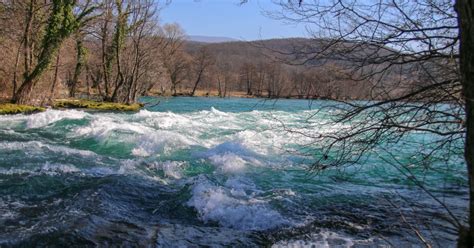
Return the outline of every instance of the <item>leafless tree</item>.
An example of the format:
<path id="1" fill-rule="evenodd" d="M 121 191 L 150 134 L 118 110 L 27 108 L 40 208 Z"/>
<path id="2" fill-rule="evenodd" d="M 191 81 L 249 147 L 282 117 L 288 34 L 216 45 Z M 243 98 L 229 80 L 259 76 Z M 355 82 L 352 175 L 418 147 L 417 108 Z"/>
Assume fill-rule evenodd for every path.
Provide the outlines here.
<path id="1" fill-rule="evenodd" d="M 407 149 L 423 150 L 423 155 L 417 160 L 409 163 L 434 169 L 435 165 L 452 159 L 464 157 L 467 165 L 469 190 L 471 196 L 468 223 L 451 213 L 448 206 L 443 205 L 449 220 L 459 232 L 459 247 L 472 247 L 474 238 L 474 119 L 473 106 L 474 88 L 473 84 L 474 66 L 473 46 L 474 42 L 474 5 L 471 1 L 459 0 L 455 2 L 448 0 L 395 1 L 391 0 L 372 2 L 337 0 L 320 1 L 316 0 L 300 1 L 274 0 L 282 11 L 269 13 L 275 18 L 287 21 L 307 24 L 314 38 L 311 44 L 302 45 L 291 51 L 280 51 L 279 58 L 292 64 L 309 65 L 320 67 L 328 63 L 338 62 L 350 80 L 371 87 L 371 102 L 338 102 L 332 120 L 325 124 L 342 126 L 335 131 L 321 134 L 308 129 L 304 134 L 323 144 L 322 148 L 311 152 L 317 158 L 312 169 L 317 170 L 341 167 L 357 163 L 385 146 L 403 141 Z M 405 140 L 413 132 L 426 133 L 437 137 L 422 144 Z M 405 173 L 411 173 L 414 169 L 409 167 L 406 161 L 399 161 Z M 395 159 L 389 148 L 382 155 Z"/>
<path id="2" fill-rule="evenodd" d="M 218 96 L 222 98 L 224 98 L 227 96 L 230 84 L 230 82 L 234 82 L 234 75 L 232 72 L 232 64 L 228 61 L 222 61 L 221 63 L 217 63 L 214 67 L 214 79 L 217 83 Z"/>
<path id="3" fill-rule="evenodd" d="M 253 88 L 252 90 L 254 79 L 255 81 L 255 67 L 252 63 L 248 62 L 242 65 L 240 74 L 241 78 L 241 82 L 243 81 L 246 87 L 246 94 L 249 96 L 253 95 Z"/>
<path id="4" fill-rule="evenodd" d="M 210 52 L 207 47 L 202 47 L 196 52 L 198 53 L 194 55 L 193 54 L 191 64 L 192 62 L 192 68 L 196 78 L 194 81 L 192 90 L 190 94 L 192 96 L 194 96 L 195 92 L 205 73 L 208 69 L 215 61 L 215 60 Z"/>
<path id="5" fill-rule="evenodd" d="M 183 51 L 184 40 L 185 34 L 181 27 L 177 24 L 168 24 L 163 27 L 163 34 L 161 39 L 163 39 L 161 51 L 161 60 L 163 61 L 163 65 L 168 75 L 171 86 L 171 90 L 173 95 L 177 95 L 177 86 L 181 84 L 185 79 L 187 75 L 187 71 L 189 67 L 188 61 L 189 59 L 187 54 Z"/>

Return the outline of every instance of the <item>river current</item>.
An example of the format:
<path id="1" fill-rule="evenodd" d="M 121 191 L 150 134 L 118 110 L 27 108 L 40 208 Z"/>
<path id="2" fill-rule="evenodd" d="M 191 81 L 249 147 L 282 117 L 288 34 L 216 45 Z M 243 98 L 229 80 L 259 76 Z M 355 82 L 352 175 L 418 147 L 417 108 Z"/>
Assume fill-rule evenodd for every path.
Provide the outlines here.
<path id="1" fill-rule="evenodd" d="M 456 229 L 446 221 L 444 208 L 391 166 L 376 158 L 366 159 L 357 166 L 350 166 L 341 171 L 328 170 L 315 174 L 308 171 L 314 159 L 297 151 L 305 147 L 321 145 L 299 132 L 287 132 L 312 125 L 312 133 L 334 132 L 343 127 L 336 125 L 322 125 L 332 109 L 321 108 L 329 103 L 323 101 L 196 98 L 142 98 L 148 106 L 136 113 L 103 112 L 76 110 L 52 110 L 30 115 L 0 116 L 0 247 L 22 247 L 41 246 L 56 247 L 81 246 L 196 247 L 200 246 L 275 247 L 423 247 L 419 233 L 435 247 L 456 247 Z M 460 219 L 465 219 L 468 199 L 464 163 L 460 160 L 452 159 L 449 172 L 420 172 L 430 190 Z M 427 134 L 416 134 L 417 139 L 429 138 Z M 397 148 L 404 157 L 401 143 Z"/>

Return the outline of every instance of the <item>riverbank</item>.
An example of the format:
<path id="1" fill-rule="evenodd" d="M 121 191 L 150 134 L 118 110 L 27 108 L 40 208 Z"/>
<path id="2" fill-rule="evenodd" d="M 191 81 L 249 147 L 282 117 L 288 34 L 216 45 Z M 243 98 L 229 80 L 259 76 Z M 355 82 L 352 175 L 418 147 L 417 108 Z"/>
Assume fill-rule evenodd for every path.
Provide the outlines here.
<path id="1" fill-rule="evenodd" d="M 226 98 L 230 97 L 241 98 L 246 98 L 279 99 L 306 99 L 317 100 L 315 99 L 323 100 L 330 99 L 327 97 L 310 96 L 302 95 L 294 95 L 274 96 L 270 96 L 270 97 L 266 94 L 259 94 L 261 95 L 253 94 L 249 95 L 246 91 L 229 91 L 224 94 L 226 95 L 221 94 L 216 90 L 209 90 L 211 91 L 203 90 L 196 90 L 193 96 L 190 90 L 180 90 L 175 94 L 170 93 L 172 92 L 167 92 L 163 93 L 156 91 L 151 91 L 147 96 L 164 97 L 177 97 L 175 96 L 182 97 L 213 97 Z M 352 99 L 355 100 L 367 100 L 365 99 Z M 341 100 L 349 100 L 347 99 L 338 99 Z"/>
<path id="2" fill-rule="evenodd" d="M 77 109 L 75 108 L 108 111 L 139 111 L 144 105 L 143 103 L 123 104 L 124 103 L 105 102 L 98 100 L 87 100 L 90 99 L 101 99 L 97 92 L 93 92 L 89 94 L 79 91 L 78 95 L 89 99 L 77 98 L 65 98 L 55 99 L 48 107 L 59 109 Z M 311 97 L 294 95 L 290 96 L 269 97 L 265 95 L 248 95 L 246 91 L 230 91 L 226 92 L 225 96 L 221 94 L 216 90 L 196 90 L 193 96 L 189 90 L 183 89 L 178 91 L 174 95 L 169 92 L 162 93 L 157 91 L 151 91 L 147 96 L 156 97 L 199 97 L 222 98 L 272 99 L 297 99 L 320 100 L 328 100 L 327 98 L 319 97 Z M 8 106 L 3 106 L 2 102 L 6 104 L 11 97 L 9 96 L 0 96 L 0 114 L 17 114 L 21 113 L 26 114 L 44 111 L 46 108 L 33 105 L 24 105 L 8 104 Z M 339 99 L 343 101 L 348 99 Z M 64 91 L 62 95 L 66 94 Z M 39 102 L 38 105 L 42 105 Z"/>
<path id="3" fill-rule="evenodd" d="M 46 109 L 47 108 L 27 105 L 14 104 L 8 103 L 0 103 L 0 115 L 18 114 L 22 113 L 24 114 L 28 114 L 45 111 Z"/>
<path id="4" fill-rule="evenodd" d="M 58 99 L 54 101 L 53 108 L 76 108 L 93 109 L 97 110 L 118 111 L 139 111 L 143 104 L 138 103 L 128 104 L 109 102 L 101 102 L 89 100 L 81 99 Z"/>
<path id="5" fill-rule="evenodd" d="M 126 104 L 110 102 L 103 102 L 81 99 L 55 99 L 50 107 L 57 109 L 78 109 L 76 108 L 87 109 L 99 110 L 108 111 L 138 111 L 145 105 L 138 103 L 130 104 Z M 23 114 L 29 114 L 33 113 L 42 112 L 48 108 L 29 105 L 24 105 L 8 103 L 0 103 L 0 115 Z"/>
<path id="6" fill-rule="evenodd" d="M 172 94 L 171 92 L 167 91 L 166 92 L 154 91 L 153 90 L 149 92 L 148 96 L 165 97 L 174 97 L 178 96 L 189 97 L 217 97 L 224 98 L 228 97 L 249 98 L 257 98 L 262 97 L 264 96 L 247 95 L 247 93 L 243 91 L 229 91 L 224 95 L 222 92 L 220 95 L 219 91 L 215 90 L 196 90 L 194 94 L 195 95 L 191 95 L 191 91 L 192 90 L 188 89 L 177 90 L 176 94 Z"/>

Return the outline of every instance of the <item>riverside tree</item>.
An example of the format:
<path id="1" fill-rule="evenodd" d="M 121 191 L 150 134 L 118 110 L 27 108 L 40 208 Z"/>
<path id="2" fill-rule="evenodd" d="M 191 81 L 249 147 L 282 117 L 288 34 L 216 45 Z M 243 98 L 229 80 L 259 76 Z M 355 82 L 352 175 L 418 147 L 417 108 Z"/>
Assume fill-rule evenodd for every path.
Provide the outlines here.
<path id="1" fill-rule="evenodd" d="M 190 68 L 189 63 L 189 55 L 183 50 L 184 46 L 185 34 L 182 28 L 178 24 L 174 23 L 170 24 L 164 25 L 162 33 L 163 33 L 161 40 L 162 47 L 161 58 L 167 76 L 169 80 L 172 95 L 177 95 L 177 87 L 184 82 L 187 76 L 188 69 Z"/>
<path id="2" fill-rule="evenodd" d="M 166 36 L 167 25 L 160 26 L 158 20 L 159 2 L 152 0 L 129 1 L 125 0 L 105 0 L 101 1 L 83 0 L 46 1 L 28 0 L 0 1 L 0 44 L 2 51 L 0 70 L 0 87 L 3 99 L 8 97 L 15 103 L 43 104 L 50 102 L 48 94 L 42 94 L 44 89 L 64 96 L 75 97 L 77 93 L 83 93 L 84 81 L 87 85 L 87 95 L 93 99 L 126 103 L 135 102 L 140 95 L 146 95 L 155 85 L 163 80 L 165 73 L 162 59 L 164 54 L 169 54 L 169 47 L 179 47 L 175 38 Z"/>
<path id="3" fill-rule="evenodd" d="M 100 59 L 95 60 L 100 64 L 100 70 L 95 70 L 93 77 L 97 81 L 96 86 L 103 100 L 124 103 L 130 103 L 136 101 L 138 95 L 142 94 L 144 90 L 148 88 L 153 63 L 149 63 L 151 59 L 152 55 L 156 54 L 159 44 L 154 37 L 158 35 L 159 29 L 156 18 L 157 16 L 157 7 L 153 1 L 149 0 L 131 1 L 117 0 L 115 1 L 103 1 L 101 8 L 101 17 L 97 19 L 96 23 L 92 28 L 92 32 L 94 36 L 99 38 L 101 44 L 99 49 Z"/>
<path id="4" fill-rule="evenodd" d="M 49 67 L 58 50 L 65 39 L 78 30 L 88 19 L 89 14 L 93 13 L 94 7 L 90 6 L 90 1 L 86 2 L 79 12 L 75 11 L 78 7 L 78 1 L 70 0 L 55 0 L 51 1 L 51 12 L 48 17 L 47 24 L 44 29 L 44 34 L 39 45 L 39 55 L 35 58 L 31 51 L 30 38 L 33 34 L 31 24 L 35 18 L 37 2 L 32 0 L 28 6 L 25 30 L 23 37 L 25 66 L 23 80 L 18 89 L 14 93 L 12 100 L 15 103 L 28 103 L 32 89 L 38 80 Z"/>
<path id="5" fill-rule="evenodd" d="M 322 149 L 309 152 L 317 157 L 313 170 L 339 168 L 353 164 L 375 153 L 388 163 L 392 164 L 404 175 L 408 176 L 431 197 L 443 207 L 448 220 L 459 232 L 458 247 L 470 247 L 474 245 L 474 67 L 474 2 L 467 0 L 436 0 L 402 1 L 304 0 L 273 0 L 282 10 L 271 13 L 272 17 L 286 21 L 307 24 L 314 39 L 313 46 L 305 46 L 284 55 L 287 62 L 294 64 L 309 64 L 319 66 L 335 61 L 348 61 L 343 69 L 352 81 L 367 84 L 371 90 L 371 99 L 379 101 L 359 102 L 346 102 L 337 106 L 338 113 L 328 125 L 351 123 L 350 128 L 341 128 L 328 134 L 314 134 L 309 127 L 304 134 L 324 144 Z M 466 161 L 469 193 L 469 216 L 467 221 L 451 213 L 448 207 L 425 187 L 421 179 L 415 176 L 416 168 L 435 169 L 435 165 L 462 158 Z M 429 133 L 436 138 L 421 144 L 411 144 L 416 154 L 411 161 L 399 160 L 391 151 L 397 143 L 413 132 Z"/>
<path id="6" fill-rule="evenodd" d="M 192 71 L 194 72 L 195 78 L 193 85 L 192 90 L 190 94 L 193 97 L 199 84 L 202 80 L 203 77 L 209 68 L 214 63 L 215 63 L 214 59 L 208 48 L 204 46 L 200 48 L 197 52 L 197 53 L 192 56 Z"/>

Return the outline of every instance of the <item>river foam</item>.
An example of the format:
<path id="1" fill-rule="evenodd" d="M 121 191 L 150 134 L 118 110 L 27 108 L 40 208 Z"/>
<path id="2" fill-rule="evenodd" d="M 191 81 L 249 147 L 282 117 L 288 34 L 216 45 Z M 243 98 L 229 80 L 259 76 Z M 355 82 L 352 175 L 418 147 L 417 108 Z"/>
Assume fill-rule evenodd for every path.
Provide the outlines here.
<path id="1" fill-rule="evenodd" d="M 63 156 L 70 156 L 74 155 L 84 157 L 93 157 L 97 155 L 97 154 L 91 151 L 87 150 L 82 150 L 59 145 L 52 144 L 48 144 L 38 141 L 31 141 L 23 142 L 16 141 L 12 142 L 0 142 L 0 150 L 5 151 L 16 151 L 28 154 L 26 156 L 42 154 L 46 152 L 50 152 L 59 154 Z"/>
<path id="2" fill-rule="evenodd" d="M 68 119 L 72 120 L 83 119 L 88 115 L 82 111 L 73 110 L 69 110 L 65 111 L 48 109 L 47 111 L 25 117 L 26 121 L 27 128 L 38 128 L 43 127 L 61 120 Z"/>
<path id="3" fill-rule="evenodd" d="M 216 222 L 225 227 L 241 230 L 266 230 L 290 224 L 284 217 L 277 211 L 272 209 L 265 200 L 259 199 L 251 194 L 247 194 L 240 183 L 238 187 L 226 187 L 215 185 L 203 177 L 199 177 L 194 183 L 192 191 L 192 196 L 187 204 L 195 208 L 199 215 L 201 220 L 208 222 Z M 227 185 L 234 185 L 238 183 L 234 181 Z"/>
<path id="4" fill-rule="evenodd" d="M 286 240 L 280 241 L 272 245 L 272 248 L 305 248 L 309 247 L 326 248 L 336 247 L 341 248 L 346 248 L 353 247 L 355 243 L 354 243 L 353 239 L 330 231 L 322 231 L 316 234 L 312 234 L 308 237 L 302 239 L 298 239 Z"/>

